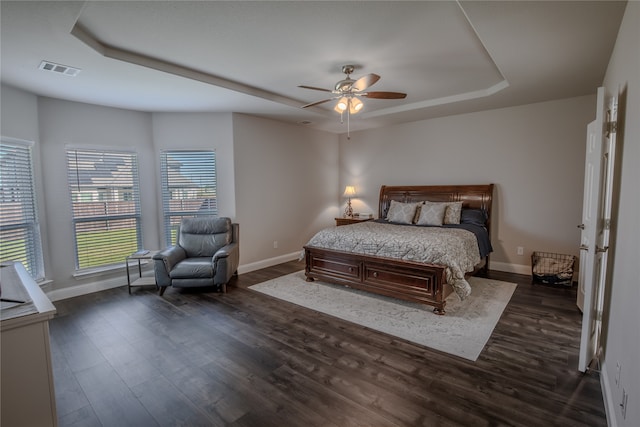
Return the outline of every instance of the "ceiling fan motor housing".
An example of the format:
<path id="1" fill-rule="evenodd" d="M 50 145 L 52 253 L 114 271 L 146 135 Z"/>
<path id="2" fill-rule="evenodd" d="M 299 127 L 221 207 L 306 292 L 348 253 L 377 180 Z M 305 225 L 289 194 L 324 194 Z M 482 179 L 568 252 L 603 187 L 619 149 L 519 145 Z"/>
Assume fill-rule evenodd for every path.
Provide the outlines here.
<path id="1" fill-rule="evenodd" d="M 347 78 L 336 83 L 335 87 L 335 91 L 339 93 L 346 93 L 351 91 L 353 84 L 355 80 L 351 79 L 352 78 Z"/>
<path id="2" fill-rule="evenodd" d="M 344 65 L 341 71 L 347 75 L 346 79 L 340 81 L 336 83 L 335 87 L 335 91 L 339 93 L 345 93 L 351 91 L 353 84 L 355 80 L 350 78 L 350 74 L 354 72 L 355 66 L 353 65 Z"/>

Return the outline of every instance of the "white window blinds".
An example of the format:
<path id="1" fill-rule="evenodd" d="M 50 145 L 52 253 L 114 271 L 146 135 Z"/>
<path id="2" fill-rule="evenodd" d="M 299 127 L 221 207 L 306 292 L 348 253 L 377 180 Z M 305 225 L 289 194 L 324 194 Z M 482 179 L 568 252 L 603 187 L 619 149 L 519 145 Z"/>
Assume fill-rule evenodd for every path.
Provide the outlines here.
<path id="1" fill-rule="evenodd" d="M 35 280 L 44 278 L 41 241 L 36 204 L 32 157 L 31 144 L 2 139 L 0 146 L 0 261 L 20 261 Z"/>
<path id="2" fill-rule="evenodd" d="M 100 267 L 122 263 L 126 256 L 142 248 L 141 223 L 137 154 L 130 152 L 107 151 L 88 149 L 68 149 L 67 154 L 68 175 L 76 248 L 76 270 Z"/>
<path id="3" fill-rule="evenodd" d="M 165 237 L 167 245 L 174 244 L 177 227 L 183 217 L 192 217 L 202 215 L 217 215 L 216 159 L 214 151 L 162 151 L 161 156 L 161 180 Z"/>

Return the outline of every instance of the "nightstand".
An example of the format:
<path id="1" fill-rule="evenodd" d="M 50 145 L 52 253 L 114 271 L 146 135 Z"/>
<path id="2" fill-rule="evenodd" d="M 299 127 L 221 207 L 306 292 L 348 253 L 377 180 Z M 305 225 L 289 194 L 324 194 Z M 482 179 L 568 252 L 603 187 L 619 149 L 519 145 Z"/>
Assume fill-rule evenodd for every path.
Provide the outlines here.
<path id="1" fill-rule="evenodd" d="M 352 224 L 369 221 L 373 220 L 373 218 L 362 218 L 364 219 L 356 218 L 335 218 L 336 224 L 336 226 L 340 226 L 345 225 Z"/>

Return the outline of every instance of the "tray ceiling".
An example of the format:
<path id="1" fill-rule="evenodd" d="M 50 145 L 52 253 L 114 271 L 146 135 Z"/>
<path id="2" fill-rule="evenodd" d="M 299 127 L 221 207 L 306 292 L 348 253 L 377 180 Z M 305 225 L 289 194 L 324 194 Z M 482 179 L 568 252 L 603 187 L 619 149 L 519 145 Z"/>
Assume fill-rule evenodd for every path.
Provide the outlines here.
<path id="1" fill-rule="evenodd" d="M 626 2 L 609 1 L 533 2 L 491 2 L 303 1 L 292 2 L 198 1 L 115 1 L 63 2 L 2 1 L 1 56 L 2 82 L 44 96 L 143 111 L 186 111 L 237 112 L 292 122 L 311 122 L 308 126 L 338 133 L 347 132 L 329 103 L 303 111 L 300 106 L 325 98 L 325 93 L 297 88 L 301 84 L 331 89 L 344 76 L 340 71 L 343 64 L 356 64 L 354 78 L 373 72 L 382 77 L 371 90 L 405 92 L 409 95 L 403 100 L 364 99 L 365 109 L 351 120 L 351 131 L 465 112 L 592 94 L 602 82 Z M 81 69 L 75 77 L 46 72 L 38 68 L 43 60 Z"/>

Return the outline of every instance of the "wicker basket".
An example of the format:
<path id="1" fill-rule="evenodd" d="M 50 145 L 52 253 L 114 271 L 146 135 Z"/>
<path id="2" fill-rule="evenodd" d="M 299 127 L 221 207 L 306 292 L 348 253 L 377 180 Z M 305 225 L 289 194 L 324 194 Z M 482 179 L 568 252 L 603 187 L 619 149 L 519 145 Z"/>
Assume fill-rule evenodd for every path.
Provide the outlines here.
<path id="1" fill-rule="evenodd" d="M 535 251 L 532 255 L 532 275 L 534 283 L 542 283 L 547 284 L 571 286 L 573 282 L 573 276 L 575 260 L 576 257 L 572 255 L 560 254 L 545 252 L 539 252 Z"/>

